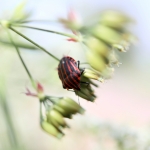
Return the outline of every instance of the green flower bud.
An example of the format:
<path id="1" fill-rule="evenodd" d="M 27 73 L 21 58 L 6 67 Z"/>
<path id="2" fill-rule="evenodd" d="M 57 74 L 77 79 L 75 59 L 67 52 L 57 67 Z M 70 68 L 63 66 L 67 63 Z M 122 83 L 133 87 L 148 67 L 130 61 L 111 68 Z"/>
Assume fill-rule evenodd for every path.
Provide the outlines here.
<path id="1" fill-rule="evenodd" d="M 76 95 L 77 95 L 89 101 L 93 101 L 92 102 L 94 101 L 96 97 L 94 93 L 94 91 L 91 87 L 89 83 L 88 85 L 83 83 L 84 84 L 80 84 L 80 90 L 75 90 Z"/>
<path id="2" fill-rule="evenodd" d="M 107 65 L 106 64 L 102 56 L 98 56 L 96 53 L 92 52 L 89 50 L 86 52 L 86 56 L 87 60 L 91 67 L 100 72 L 103 72 L 105 69 Z"/>
<path id="3" fill-rule="evenodd" d="M 80 109 L 81 114 L 84 113 L 85 110 L 76 102 L 73 100 L 67 97 L 64 98 L 66 102 L 68 102 L 70 105 L 75 106 L 79 111 Z"/>
<path id="4" fill-rule="evenodd" d="M 82 84 L 80 88 L 82 89 L 80 91 L 90 97 L 93 96 L 96 98 L 96 97 L 92 88 L 90 84 L 89 85 L 83 84 Z"/>
<path id="5" fill-rule="evenodd" d="M 82 114 L 84 112 L 83 108 L 76 105 L 72 105 L 72 104 L 67 102 L 65 98 L 61 99 L 60 99 L 58 103 L 56 105 L 64 109 L 66 110 L 64 111 L 67 111 L 71 113 L 72 114 L 78 113 Z"/>
<path id="6" fill-rule="evenodd" d="M 49 111 L 48 110 L 47 117 L 47 121 L 55 126 L 55 127 L 60 128 L 60 125 L 62 127 L 66 127 L 67 125 L 64 119 L 63 120 L 63 116 L 57 111 L 53 109 Z"/>
<path id="7" fill-rule="evenodd" d="M 98 85 L 88 78 L 82 75 L 81 77 L 81 81 L 84 82 L 86 82 L 96 87 L 98 87 Z"/>
<path id="8" fill-rule="evenodd" d="M 108 47 L 105 43 L 98 39 L 94 37 L 89 37 L 88 39 L 87 37 L 86 44 L 92 52 L 94 52 L 105 57 L 107 57 L 110 51 L 110 47 Z"/>
<path id="9" fill-rule="evenodd" d="M 134 20 L 130 20 L 132 19 L 130 18 L 124 14 L 118 11 L 110 10 L 106 10 L 108 11 L 105 11 L 101 14 L 100 19 L 100 23 L 104 25 L 106 25 L 113 28 L 118 29 L 124 28 L 127 22 L 128 23 Z"/>
<path id="10" fill-rule="evenodd" d="M 41 121 L 41 126 L 43 130 L 44 130 L 48 133 L 58 138 L 59 139 L 61 139 L 62 138 L 64 134 L 57 129 L 56 127 L 51 124 L 47 123 L 49 122 L 44 121 L 42 123 Z"/>
<path id="11" fill-rule="evenodd" d="M 91 95 L 91 96 L 85 94 L 81 88 L 80 92 L 79 90 L 75 90 L 76 95 L 77 95 L 83 98 L 84 99 L 85 99 L 92 102 L 95 100 L 95 97 Z"/>
<path id="12" fill-rule="evenodd" d="M 69 114 L 71 113 L 67 111 L 61 107 L 56 105 L 53 106 L 54 110 L 58 111 L 63 117 L 67 118 L 72 119 L 72 114 Z"/>
<path id="13" fill-rule="evenodd" d="M 123 35 L 116 31 L 106 26 L 102 25 L 98 25 L 94 27 L 92 31 L 92 33 L 93 35 L 101 40 L 102 40 L 111 46 L 113 44 L 120 44 L 123 40 Z"/>
<path id="14" fill-rule="evenodd" d="M 94 71 L 89 69 L 85 69 L 82 75 L 83 76 L 84 76 L 91 79 L 97 80 L 101 82 L 103 82 L 103 78 L 99 75 L 101 74 L 98 74 L 98 73 Z"/>

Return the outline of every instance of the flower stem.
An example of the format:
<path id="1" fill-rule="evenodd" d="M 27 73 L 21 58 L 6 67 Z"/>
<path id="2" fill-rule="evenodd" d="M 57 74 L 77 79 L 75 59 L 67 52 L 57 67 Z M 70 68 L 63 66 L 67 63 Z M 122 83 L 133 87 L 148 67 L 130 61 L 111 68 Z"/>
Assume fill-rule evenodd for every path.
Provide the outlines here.
<path id="1" fill-rule="evenodd" d="M 42 102 L 40 100 L 40 107 L 39 105 L 40 109 L 39 107 L 40 111 L 40 123 L 42 123 L 44 119 L 43 115 L 42 106 Z"/>
<path id="2" fill-rule="evenodd" d="M 11 29 L 13 31 L 27 40 L 42 50 L 55 59 L 55 60 L 60 61 L 60 60 L 49 52 L 44 48 L 33 41 L 18 31 L 11 27 L 8 28 Z"/>
<path id="3" fill-rule="evenodd" d="M 33 29 L 42 31 L 47 32 L 48 32 L 60 35 L 65 36 L 70 38 L 77 39 L 77 36 L 73 35 L 60 32 L 51 30 L 41 29 L 43 28 L 38 28 L 30 26 L 23 25 L 17 24 L 10 24 L 13 26 L 20 27 Z"/>
<path id="4" fill-rule="evenodd" d="M 26 20 L 22 21 L 17 22 L 19 21 L 17 21 L 12 23 L 19 24 L 27 23 L 34 22 L 41 22 L 39 23 L 44 22 L 48 22 L 46 23 L 50 22 L 55 23 L 60 23 L 56 20 Z"/>
<path id="5" fill-rule="evenodd" d="M 15 45 L 14 46 L 21 61 L 29 77 L 33 87 L 36 89 L 36 85 L 33 78 L 26 65 L 20 53 L 19 49 L 15 43 L 14 42 L 10 33 L 8 29 L 6 29 L 7 32 L 11 43 L 13 44 L 11 45 Z"/>

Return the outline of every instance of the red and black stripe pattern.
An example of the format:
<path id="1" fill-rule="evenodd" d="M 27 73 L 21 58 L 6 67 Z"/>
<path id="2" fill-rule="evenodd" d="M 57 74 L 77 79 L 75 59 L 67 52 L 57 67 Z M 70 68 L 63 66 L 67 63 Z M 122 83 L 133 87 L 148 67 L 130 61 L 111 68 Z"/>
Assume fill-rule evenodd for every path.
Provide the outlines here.
<path id="1" fill-rule="evenodd" d="M 72 58 L 68 56 L 63 57 L 60 61 L 60 62 L 58 66 L 58 73 L 59 77 L 62 82 L 63 88 L 68 90 L 69 89 L 81 90 L 80 89 L 80 81 L 81 73 L 77 65 L 77 62 Z"/>

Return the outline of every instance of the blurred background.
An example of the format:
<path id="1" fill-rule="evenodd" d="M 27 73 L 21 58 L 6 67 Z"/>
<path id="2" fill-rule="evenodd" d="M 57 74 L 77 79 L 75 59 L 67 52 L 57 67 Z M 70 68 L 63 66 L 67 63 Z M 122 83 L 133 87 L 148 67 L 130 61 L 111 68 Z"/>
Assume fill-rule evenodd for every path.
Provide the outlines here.
<path id="1" fill-rule="evenodd" d="M 74 8 L 82 18 L 83 22 L 92 22 L 98 15 L 102 11 L 106 9 L 111 9 L 120 10 L 135 20 L 135 23 L 128 29 L 139 39 L 136 44 L 131 46 L 129 52 L 120 54 L 120 61 L 123 64 L 119 67 L 115 67 L 114 77 L 104 83 L 99 83 L 99 88 L 95 89 L 98 97 L 94 104 L 85 100 L 80 99 L 80 104 L 87 110 L 83 116 L 79 115 L 72 120 L 67 120 L 71 127 L 65 131 L 66 136 L 60 141 L 49 135 L 42 130 L 39 123 L 39 104 L 38 99 L 31 97 L 27 97 L 24 93 L 27 87 L 32 90 L 28 77 L 13 47 L 6 46 L 3 44 L 0 45 L 0 74 L 3 74 L 1 85 L 5 87 L 5 93 L 7 104 L 7 113 L 0 107 L 0 150 L 6 150 L 11 148 L 10 138 L 13 138 L 14 142 L 18 145 L 18 149 L 33 150 L 58 150 L 62 149 L 69 150 L 128 150 L 150 150 L 150 68 L 150 47 L 149 43 L 150 35 L 150 21 L 149 16 L 150 12 L 149 5 L 149 0 L 128 0 L 124 1 L 116 0 L 107 0 L 103 1 L 97 0 L 65 0 L 61 1 L 57 0 L 28 0 L 26 7 L 27 11 L 31 12 L 31 20 L 53 20 L 50 22 L 38 22 L 30 23 L 30 25 L 47 29 L 69 32 L 61 26 L 61 25 L 52 21 L 60 18 L 66 18 L 69 9 Z M 57 74 L 57 62 L 42 51 L 38 50 L 29 50 L 21 49 L 21 53 L 28 67 L 35 79 L 39 81 L 44 85 L 45 93 L 56 96 L 69 96 L 77 101 L 78 99 L 74 93 L 63 89 Z M 65 55 L 73 56 L 77 60 L 84 61 L 84 54 L 81 45 L 73 42 L 68 42 L 65 37 L 49 33 L 27 29 L 22 29 L 18 28 L 20 31 L 58 57 L 61 58 Z M 8 17 L 21 0 L 0 0 L 0 18 L 4 19 Z M 13 35 L 18 39 L 23 42 L 29 43 L 17 35 Z M 7 122 L 6 113 L 10 114 L 9 116 L 13 122 Z M 13 130 L 15 137 L 10 137 L 9 134 Z"/>

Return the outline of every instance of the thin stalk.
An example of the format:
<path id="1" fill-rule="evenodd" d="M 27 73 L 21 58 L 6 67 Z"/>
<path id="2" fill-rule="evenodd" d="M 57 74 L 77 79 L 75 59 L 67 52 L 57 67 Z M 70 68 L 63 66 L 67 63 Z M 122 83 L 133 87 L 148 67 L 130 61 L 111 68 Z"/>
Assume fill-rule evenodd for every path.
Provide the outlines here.
<path id="1" fill-rule="evenodd" d="M 20 24 L 34 22 L 46 22 L 59 23 L 57 20 L 24 20 L 26 21 L 21 21 L 17 22 L 19 21 L 13 22 L 16 24 Z"/>
<path id="2" fill-rule="evenodd" d="M 5 86 L 5 78 L 2 76 L 0 76 L 0 105 L 4 113 L 4 118 L 6 122 L 6 124 L 8 136 L 9 139 L 13 150 L 14 149 L 16 148 L 17 150 L 18 145 L 18 141 L 17 136 L 15 131 L 14 126 L 11 115 L 9 114 L 11 114 L 9 110 L 10 110 L 8 104 L 7 100 L 5 96 L 6 95 Z"/>
<path id="3" fill-rule="evenodd" d="M 41 31 L 48 32 L 60 35 L 65 36 L 71 38 L 77 39 L 77 36 L 70 34 L 63 33 L 61 32 L 50 30 L 48 30 L 40 28 L 29 26 L 17 24 L 11 24 L 11 26 L 21 27 L 26 28 L 33 29 Z"/>
<path id="4" fill-rule="evenodd" d="M 12 44 L 13 46 L 14 44 L 14 46 L 21 61 L 23 66 L 25 69 L 27 73 L 34 88 L 36 89 L 36 85 L 33 78 L 26 65 L 20 53 L 19 49 L 15 43 L 14 42 L 11 35 L 8 30 L 9 29 L 6 29 L 10 40 Z"/>
<path id="5" fill-rule="evenodd" d="M 10 140 L 11 143 L 13 148 L 14 148 L 14 149 L 18 147 L 18 142 L 16 133 L 13 125 L 9 110 L 8 105 L 6 101 L 6 100 L 7 99 L 3 100 L 3 102 L 2 106 L 5 116 L 7 127 L 8 133 Z"/>
<path id="6" fill-rule="evenodd" d="M 35 45 L 30 45 L 29 43 L 29 45 L 25 43 L 21 42 L 16 42 L 16 45 L 20 48 L 28 49 L 37 50 L 37 47 L 33 46 Z M 0 39 L 0 43 L 5 45 L 8 46 L 13 46 L 10 42 L 6 40 Z"/>
<path id="7" fill-rule="evenodd" d="M 40 107 L 39 105 L 40 109 L 39 107 L 40 111 L 40 123 L 42 123 L 44 119 L 43 115 L 42 106 L 42 102 L 40 102 Z"/>
<path id="8" fill-rule="evenodd" d="M 40 49 L 42 50 L 55 59 L 55 60 L 60 61 L 60 60 L 49 52 L 44 48 L 33 41 L 18 31 L 11 27 L 8 28 L 13 31 L 28 41 L 36 46 Z"/>

